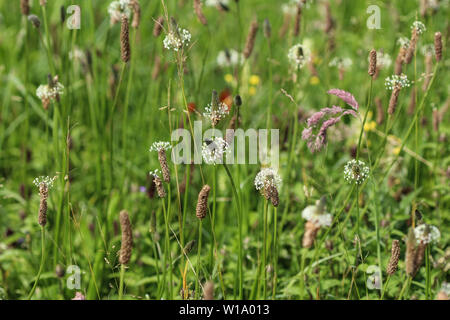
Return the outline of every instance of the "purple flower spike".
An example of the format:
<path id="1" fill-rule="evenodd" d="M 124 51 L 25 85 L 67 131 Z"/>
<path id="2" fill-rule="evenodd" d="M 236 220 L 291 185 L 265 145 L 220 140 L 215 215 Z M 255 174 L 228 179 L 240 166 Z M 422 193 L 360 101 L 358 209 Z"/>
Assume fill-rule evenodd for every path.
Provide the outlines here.
<path id="1" fill-rule="evenodd" d="M 327 92 L 327 93 L 333 95 L 334 95 L 341 99 L 349 105 L 355 110 L 357 111 L 359 109 L 359 105 L 354 96 L 350 93 L 343 90 L 337 89 L 332 89 Z"/>

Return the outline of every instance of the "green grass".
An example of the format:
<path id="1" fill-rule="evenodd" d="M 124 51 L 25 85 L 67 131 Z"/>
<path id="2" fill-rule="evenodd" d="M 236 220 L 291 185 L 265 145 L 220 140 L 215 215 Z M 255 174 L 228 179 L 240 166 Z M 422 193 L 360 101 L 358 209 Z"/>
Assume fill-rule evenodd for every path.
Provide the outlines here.
<path id="1" fill-rule="evenodd" d="M 448 60 L 445 49 L 448 42 L 448 3 L 420 18 L 419 1 L 330 1 L 336 48 L 329 50 L 330 35 L 324 33 L 324 1 L 313 1 L 303 10 L 299 36 L 293 36 L 294 16 L 284 37 L 278 36 L 283 23 L 282 1 L 229 1 L 229 11 L 202 6 L 209 25 L 203 27 L 194 14 L 191 0 L 141 1 L 141 22 L 138 30 L 130 27 L 131 61 L 125 65 L 120 58 L 120 24 L 110 25 L 107 2 L 73 0 L 81 9 L 81 30 L 70 30 L 60 20 L 60 7 L 66 1 L 54 0 L 42 9 L 35 0 L 30 11 L 41 19 L 39 33 L 21 13 L 19 4 L 0 3 L 0 299 L 72 299 L 78 290 L 89 299 L 182 299 L 181 290 L 186 298 L 202 299 L 202 287 L 209 279 L 215 284 L 214 299 L 381 299 L 434 299 L 447 279 L 444 255 L 448 255 L 450 212 L 448 175 L 450 156 L 448 145 L 450 130 L 447 111 L 437 131 L 433 125 L 433 110 L 443 111 L 448 100 Z M 220 93 L 226 89 L 242 98 L 242 108 L 231 107 L 231 115 L 217 125 L 221 131 L 227 128 L 232 115 L 240 115 L 239 129 L 280 129 L 280 205 L 276 208 L 254 188 L 254 180 L 262 165 L 193 165 L 172 163 L 168 154 L 172 182 L 163 184 L 168 196 L 162 199 L 147 196 L 151 183 L 148 172 L 160 167 L 156 153 L 148 150 L 154 141 L 170 141 L 172 131 L 182 127 L 192 132 L 195 120 L 199 120 L 215 89 Z M 324 107 L 346 105 L 326 91 L 336 87 L 353 93 L 360 106 L 358 119 L 347 116 L 328 132 L 328 146 L 313 155 L 301 137 L 308 116 Z M 412 82 L 411 87 L 402 89 L 395 114 L 386 116 L 391 91 L 385 90 L 384 79 L 392 75 L 400 36 L 410 37 L 416 16 L 428 27 L 420 37 L 414 61 L 402 69 Z M 423 264 L 412 280 L 405 273 L 405 241 L 409 228 L 422 222 L 437 226 L 442 234 L 438 243 L 428 246 Z M 327 211 L 333 215 L 333 227 L 320 229 L 313 247 L 301 247 L 306 224 L 301 211 L 325 195 Z M 251 21 L 255 16 L 260 24 L 253 53 L 240 67 L 220 67 L 216 62 L 218 53 L 226 48 L 242 51 Z M 119 213 L 123 208 L 129 212 L 135 236 L 131 262 L 125 268 L 119 264 L 120 236 Z M 170 16 L 193 35 L 190 44 L 177 52 L 166 50 L 162 45 Z M 436 32 L 441 30 L 445 51 L 440 64 L 433 57 L 433 72 L 428 90 L 422 90 L 425 70 L 423 47 L 432 43 Z M 58 175 L 53 188 L 49 191 L 47 224 L 42 231 L 38 223 L 39 191 L 33 184 L 34 177 Z M 65 87 L 64 94 L 45 111 L 35 91 L 40 84 L 47 84 L 47 74 L 56 75 Z M 293 72 L 286 54 L 296 42 L 310 45 L 316 74 L 307 66 Z M 370 166 L 370 177 L 357 188 L 344 180 L 344 165 L 354 157 Z M 382 68 L 373 83 L 367 73 L 369 51 L 374 48 L 391 56 L 392 66 Z M 195 214 L 198 194 L 205 183 L 211 186 L 207 216 L 200 223 Z M 401 253 L 398 272 L 387 278 L 386 271 L 393 239 L 400 240 Z M 73 264 L 81 269 L 81 289 L 70 289 L 67 284 L 73 274 L 57 277 L 56 266 L 65 269 Z M 373 3 L 380 7 L 381 29 L 368 30 L 366 8 Z M 350 58 L 353 62 L 340 81 L 338 68 L 328 65 L 334 57 Z M 366 285 L 373 276 L 370 266 L 380 267 L 383 293 Z M 378 114 L 374 98 L 380 98 L 386 114 L 384 122 L 369 130 Z M 164 32 L 158 37 L 153 36 L 154 20 L 165 15 Z M 269 19 L 273 34 L 269 40 L 263 36 L 263 21 Z M 156 55 L 162 61 L 158 77 L 152 78 Z M 69 54 L 76 48 L 83 52 L 83 59 L 70 59 Z M 417 103 L 413 113 L 408 112 L 411 98 Z M 197 112 L 188 112 L 190 103 L 195 103 Z M 196 244 L 189 250 L 182 250 L 194 240 Z M 423 215 L 421 220 L 415 216 L 416 209 Z M 204 119 L 203 130 L 211 125 Z"/>

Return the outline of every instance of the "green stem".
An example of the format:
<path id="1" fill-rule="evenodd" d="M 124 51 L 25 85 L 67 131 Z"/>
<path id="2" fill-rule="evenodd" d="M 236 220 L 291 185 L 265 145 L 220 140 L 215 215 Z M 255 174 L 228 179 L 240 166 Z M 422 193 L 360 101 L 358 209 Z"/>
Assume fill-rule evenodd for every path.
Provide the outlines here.
<path id="1" fill-rule="evenodd" d="M 31 299 L 35 291 L 36 287 L 41 275 L 43 269 L 45 257 L 45 230 L 44 226 L 41 226 L 41 260 L 39 270 L 37 275 L 33 286 L 27 298 L 29 300 Z"/>
<path id="2" fill-rule="evenodd" d="M 122 300 L 123 296 L 124 279 L 125 269 L 124 265 L 122 264 L 121 263 L 120 275 L 119 292 L 118 300 Z"/>

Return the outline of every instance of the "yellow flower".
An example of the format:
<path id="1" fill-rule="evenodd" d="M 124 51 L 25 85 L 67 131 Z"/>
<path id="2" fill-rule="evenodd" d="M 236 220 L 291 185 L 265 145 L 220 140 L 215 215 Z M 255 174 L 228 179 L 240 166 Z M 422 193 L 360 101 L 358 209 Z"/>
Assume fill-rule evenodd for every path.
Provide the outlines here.
<path id="1" fill-rule="evenodd" d="M 375 121 L 371 121 L 367 123 L 364 126 L 364 130 L 367 131 L 373 131 L 376 127 L 376 123 Z"/>
<path id="2" fill-rule="evenodd" d="M 318 85 L 320 83 L 320 79 L 316 76 L 312 76 L 310 79 L 310 84 L 313 85 Z"/>
<path id="3" fill-rule="evenodd" d="M 373 115 L 373 112 L 371 111 L 369 111 L 367 117 L 367 119 L 372 119 Z"/>
<path id="4" fill-rule="evenodd" d="M 224 78 L 227 83 L 231 83 L 233 80 L 233 75 L 229 74 L 226 74 L 224 77 Z"/>
<path id="5" fill-rule="evenodd" d="M 252 86 L 249 88 L 249 95 L 253 96 L 254 95 L 256 94 L 256 88 Z"/>
<path id="6" fill-rule="evenodd" d="M 400 153 L 401 149 L 400 147 L 397 147 L 393 149 L 393 153 L 396 155 L 398 155 Z"/>
<path id="7" fill-rule="evenodd" d="M 256 86 L 260 84 L 260 77 L 256 75 L 252 75 L 249 80 L 249 83 L 254 86 Z"/>

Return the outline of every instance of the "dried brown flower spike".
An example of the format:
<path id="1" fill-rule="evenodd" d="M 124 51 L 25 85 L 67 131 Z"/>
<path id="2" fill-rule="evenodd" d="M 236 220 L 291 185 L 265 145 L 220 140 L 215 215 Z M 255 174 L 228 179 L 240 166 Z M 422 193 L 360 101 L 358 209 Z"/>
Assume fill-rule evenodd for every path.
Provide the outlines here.
<path id="1" fill-rule="evenodd" d="M 401 87 L 400 85 L 396 85 L 393 90 L 391 95 L 389 103 L 388 112 L 390 115 L 394 114 L 396 107 L 398 103 L 398 98 L 400 93 Z"/>
<path id="2" fill-rule="evenodd" d="M 166 194 L 161 178 L 156 174 L 154 174 L 154 179 L 153 181 L 156 186 L 156 189 L 159 197 L 161 198 L 165 198 Z"/>
<path id="3" fill-rule="evenodd" d="M 21 0 L 20 3 L 21 9 L 21 13 L 26 16 L 30 15 L 29 14 L 30 10 L 29 0 Z"/>
<path id="4" fill-rule="evenodd" d="M 246 44 L 243 52 L 245 59 L 248 59 L 250 56 L 253 50 L 257 33 L 257 32 L 259 28 L 258 23 L 256 19 L 255 18 L 251 24 L 247 38 Z"/>
<path id="5" fill-rule="evenodd" d="M 211 281 L 207 281 L 204 286 L 203 289 L 204 300 L 214 300 L 214 283 Z"/>
<path id="6" fill-rule="evenodd" d="M 158 38 L 162 31 L 164 23 L 164 17 L 161 16 L 156 20 L 155 21 L 153 32 L 153 36 Z"/>
<path id="7" fill-rule="evenodd" d="M 375 49 L 372 49 L 370 53 L 370 60 L 368 74 L 372 77 L 376 74 L 377 64 L 377 53 Z"/>
<path id="8" fill-rule="evenodd" d="M 313 245 L 320 227 L 316 226 L 313 222 L 307 221 L 305 225 L 305 231 L 302 242 L 302 246 L 305 248 L 309 248 Z"/>
<path id="9" fill-rule="evenodd" d="M 39 213 L 38 220 L 39 224 L 43 227 L 46 225 L 47 219 L 47 213 L 48 205 L 47 207 L 48 191 L 48 187 L 46 183 L 41 183 L 39 187 L 40 201 Z"/>
<path id="10" fill-rule="evenodd" d="M 194 11 L 196 15 L 199 20 L 203 25 L 207 25 L 207 20 L 203 13 L 202 9 L 202 5 L 201 0 L 194 0 L 193 7 L 194 5 Z"/>
<path id="11" fill-rule="evenodd" d="M 138 0 L 131 0 L 129 5 L 133 11 L 133 15 L 132 26 L 135 30 L 136 29 L 138 28 L 140 24 L 141 14 L 141 8 Z"/>
<path id="12" fill-rule="evenodd" d="M 392 275 L 397 271 L 399 258 L 400 256 L 400 250 L 399 241 L 397 240 L 393 240 L 392 245 L 391 251 L 391 255 L 388 266 L 387 267 L 387 274 L 391 276 Z"/>
<path id="13" fill-rule="evenodd" d="M 128 19 L 126 15 L 122 15 L 121 22 L 121 31 L 120 35 L 121 51 L 121 57 L 122 61 L 126 63 L 130 60 L 131 54 L 131 52 L 129 40 L 129 24 Z"/>
<path id="14" fill-rule="evenodd" d="M 163 177 L 163 180 L 167 183 L 171 182 L 170 181 L 170 173 L 169 168 L 167 163 L 166 150 L 164 149 L 160 149 L 158 152 L 158 157 L 160 164 Z"/>
<path id="15" fill-rule="evenodd" d="M 125 209 L 120 212 L 120 222 L 122 234 L 122 238 L 121 245 L 119 261 L 121 265 L 126 265 L 129 263 L 131 256 L 133 244 L 133 239 L 131 225 L 128 213 Z"/>
<path id="16" fill-rule="evenodd" d="M 436 59 L 438 62 L 441 61 L 442 57 L 442 39 L 441 32 L 437 32 L 435 33 L 434 42 Z"/>
<path id="17" fill-rule="evenodd" d="M 206 217 L 208 205 L 208 198 L 210 190 L 211 189 L 209 185 L 204 185 L 200 192 L 198 196 L 198 200 L 196 210 L 196 215 L 198 219 L 203 219 Z"/>

